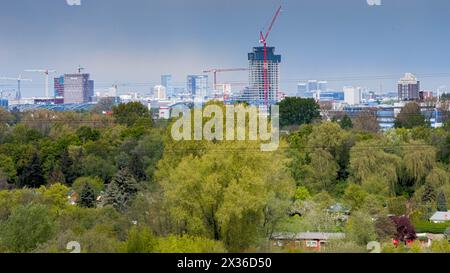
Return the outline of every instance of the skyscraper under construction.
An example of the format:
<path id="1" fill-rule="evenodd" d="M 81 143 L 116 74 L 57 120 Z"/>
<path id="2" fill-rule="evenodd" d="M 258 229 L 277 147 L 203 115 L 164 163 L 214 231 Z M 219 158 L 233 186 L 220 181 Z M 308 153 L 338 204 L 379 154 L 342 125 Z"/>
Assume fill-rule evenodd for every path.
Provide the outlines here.
<path id="1" fill-rule="evenodd" d="M 253 52 L 248 54 L 249 68 L 249 87 L 244 94 L 244 100 L 251 104 L 262 105 L 265 103 L 264 71 L 264 47 L 254 47 Z M 267 79 L 268 89 L 267 96 L 268 104 L 272 105 L 277 103 L 279 99 L 280 87 L 280 71 L 281 55 L 275 55 L 275 47 L 267 47 Z"/>

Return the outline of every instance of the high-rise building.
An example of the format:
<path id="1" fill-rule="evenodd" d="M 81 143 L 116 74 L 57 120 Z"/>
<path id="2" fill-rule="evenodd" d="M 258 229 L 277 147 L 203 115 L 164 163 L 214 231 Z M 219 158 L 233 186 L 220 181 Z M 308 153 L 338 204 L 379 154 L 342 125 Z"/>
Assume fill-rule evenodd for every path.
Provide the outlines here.
<path id="1" fill-rule="evenodd" d="M 161 84 L 164 88 L 165 87 L 167 95 L 169 96 L 173 96 L 174 94 L 174 89 L 172 79 L 172 75 L 166 74 L 168 75 L 162 75 L 161 78 Z"/>
<path id="2" fill-rule="evenodd" d="M 73 103 L 84 103 L 91 102 L 94 95 L 94 81 L 90 79 L 90 74 L 64 74 L 64 103 L 70 104 Z"/>
<path id="3" fill-rule="evenodd" d="M 188 75 L 187 78 L 187 92 L 198 99 L 203 99 L 207 97 L 208 95 L 208 76 L 206 75 Z"/>
<path id="4" fill-rule="evenodd" d="M 317 92 L 315 91 L 319 90 L 318 81 L 316 80 L 309 80 L 308 83 L 308 92 Z"/>
<path id="5" fill-rule="evenodd" d="M 2 108 L 7 109 L 8 107 L 9 102 L 8 101 L 7 99 L 0 98 L 0 108 Z"/>
<path id="6" fill-rule="evenodd" d="M 242 98 L 252 104 L 259 104 L 261 105 L 265 103 L 264 61 L 264 47 L 254 47 L 253 52 L 248 54 L 249 68 L 249 87 L 246 98 Z M 275 47 L 267 47 L 267 75 L 268 91 L 267 98 L 270 105 L 276 104 L 278 102 L 280 90 L 280 72 L 281 55 L 275 55 Z"/>
<path id="7" fill-rule="evenodd" d="M 298 82 L 297 89 L 297 97 L 303 98 L 305 97 L 307 92 L 308 92 L 308 88 L 307 83 L 301 82 L 299 84 Z"/>
<path id="8" fill-rule="evenodd" d="M 326 81 L 319 81 L 317 84 L 318 90 L 322 92 L 327 92 L 328 90 L 328 82 Z"/>
<path id="9" fill-rule="evenodd" d="M 154 87 L 154 97 L 158 100 L 166 100 L 167 98 L 167 92 L 166 87 L 165 87 L 161 85 L 158 85 Z"/>
<path id="10" fill-rule="evenodd" d="M 362 97 L 362 93 L 361 88 L 349 87 L 345 87 L 343 88 L 344 94 L 344 102 L 350 105 L 356 105 L 361 104 Z"/>
<path id="11" fill-rule="evenodd" d="M 54 96 L 57 97 L 63 97 L 64 95 L 64 76 L 59 76 L 61 77 L 54 78 Z"/>
<path id="12" fill-rule="evenodd" d="M 420 83 L 414 75 L 410 73 L 406 73 L 404 77 L 399 80 L 398 85 L 398 99 L 402 101 L 417 100 L 421 97 L 419 97 L 420 87 Z"/>

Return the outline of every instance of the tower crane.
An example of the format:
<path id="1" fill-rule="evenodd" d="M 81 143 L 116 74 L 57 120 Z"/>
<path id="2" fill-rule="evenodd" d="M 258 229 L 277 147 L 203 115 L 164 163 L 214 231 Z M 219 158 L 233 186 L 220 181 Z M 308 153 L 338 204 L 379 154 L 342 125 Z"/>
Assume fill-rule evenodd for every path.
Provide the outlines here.
<path id="1" fill-rule="evenodd" d="M 260 31 L 260 43 L 263 44 L 264 50 L 264 62 L 263 69 L 264 89 L 264 100 L 265 106 L 267 109 L 268 105 L 268 95 L 269 89 L 268 76 L 267 45 L 267 40 L 270 34 L 275 23 L 281 12 L 282 6 L 279 6 L 268 28 L 266 33 L 264 35 L 263 31 Z"/>
<path id="2" fill-rule="evenodd" d="M 27 69 L 29 70 L 25 70 L 25 72 L 31 72 L 44 73 L 45 77 L 45 98 L 48 99 L 49 97 L 49 75 L 50 73 L 54 73 L 56 72 L 55 70 L 43 69 Z"/>
<path id="3" fill-rule="evenodd" d="M 81 74 L 84 69 L 85 71 L 85 68 L 80 65 L 79 65 L 77 69 L 78 74 Z"/>
<path id="4" fill-rule="evenodd" d="M 33 80 L 29 79 L 24 79 L 20 74 L 17 78 L 7 77 L 0 77 L 0 80 L 11 81 L 17 81 L 18 85 L 18 87 L 16 93 L 16 97 L 15 99 L 19 101 L 21 100 L 21 82 L 25 81 L 30 82 Z"/>
<path id="5" fill-rule="evenodd" d="M 214 89 L 218 88 L 217 87 L 217 73 L 228 72 L 249 71 L 248 70 L 248 68 L 238 68 L 222 69 L 214 68 L 216 69 L 212 69 L 203 71 L 203 73 L 213 73 L 214 77 Z"/>

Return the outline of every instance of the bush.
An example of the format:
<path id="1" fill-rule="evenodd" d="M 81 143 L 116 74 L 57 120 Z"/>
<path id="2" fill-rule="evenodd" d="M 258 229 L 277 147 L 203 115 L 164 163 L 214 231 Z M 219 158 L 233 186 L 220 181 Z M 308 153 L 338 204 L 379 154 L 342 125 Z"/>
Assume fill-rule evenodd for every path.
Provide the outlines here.
<path id="1" fill-rule="evenodd" d="M 46 206 L 38 204 L 30 204 L 32 205 L 19 206 L 14 210 L 9 218 L 0 227 L 0 244 L 5 248 L 7 252 L 14 252 L 18 253 L 23 252 L 29 252 L 36 248 L 40 244 L 44 243 L 51 239 L 54 233 L 54 228 L 55 224 L 50 211 Z"/>

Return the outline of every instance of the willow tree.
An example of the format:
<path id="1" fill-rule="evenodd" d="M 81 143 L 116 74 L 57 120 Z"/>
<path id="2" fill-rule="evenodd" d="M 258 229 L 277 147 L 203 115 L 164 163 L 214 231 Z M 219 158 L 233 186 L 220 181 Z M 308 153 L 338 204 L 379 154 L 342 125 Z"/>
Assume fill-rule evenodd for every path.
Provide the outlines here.
<path id="1" fill-rule="evenodd" d="M 401 166 L 401 158 L 398 156 L 387 152 L 383 150 L 383 146 L 378 141 L 368 141 L 366 142 L 360 142 L 351 149 L 350 156 L 350 169 L 351 177 L 355 183 L 362 185 L 369 193 L 380 194 L 391 196 L 395 196 L 398 178 L 398 171 Z"/>
<path id="2" fill-rule="evenodd" d="M 197 157 L 190 155 L 183 158 L 177 166 L 172 168 L 168 171 L 157 171 L 157 178 L 163 188 L 164 196 L 171 213 L 171 217 L 178 227 L 179 235 L 186 233 L 193 236 L 199 236 L 210 239 L 223 241 L 230 251 L 242 251 L 270 234 L 278 220 L 284 217 L 293 198 L 295 189 L 293 181 L 289 174 L 285 169 L 286 159 L 282 153 L 276 152 L 259 152 L 259 145 L 252 145 L 246 142 L 235 142 L 233 143 L 220 143 L 208 149 L 203 156 Z"/>
<path id="3" fill-rule="evenodd" d="M 404 155 L 403 159 L 406 175 L 413 179 L 414 179 L 414 186 L 416 187 L 421 185 L 425 182 L 425 178 L 436 165 L 436 150 L 433 146 L 426 145 L 420 142 L 413 142 L 405 146 Z"/>
<path id="4" fill-rule="evenodd" d="M 310 156 L 311 160 L 310 164 L 306 168 L 306 173 L 305 186 L 313 192 L 317 193 L 323 191 L 331 192 L 333 190 L 337 180 L 337 176 L 339 168 L 338 164 L 334 160 L 332 155 L 327 151 L 323 149 L 316 149 Z"/>

